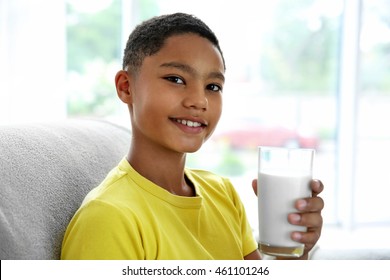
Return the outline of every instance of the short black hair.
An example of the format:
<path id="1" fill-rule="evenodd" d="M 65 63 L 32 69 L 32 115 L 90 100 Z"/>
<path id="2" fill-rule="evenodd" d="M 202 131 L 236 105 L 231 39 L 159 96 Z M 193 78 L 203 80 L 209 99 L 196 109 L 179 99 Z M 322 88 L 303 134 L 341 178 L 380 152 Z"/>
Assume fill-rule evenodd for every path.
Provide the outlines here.
<path id="1" fill-rule="evenodd" d="M 220 53 L 225 67 L 225 61 L 217 38 L 213 31 L 201 20 L 192 15 L 181 13 L 172 14 L 157 16 L 143 22 L 137 26 L 129 36 L 124 53 L 123 62 L 122 66 L 124 70 L 129 70 L 136 73 L 142 64 L 145 57 L 150 56 L 158 52 L 163 46 L 166 39 L 174 35 L 178 35 L 188 33 L 196 34 L 207 39 L 217 48 Z"/>

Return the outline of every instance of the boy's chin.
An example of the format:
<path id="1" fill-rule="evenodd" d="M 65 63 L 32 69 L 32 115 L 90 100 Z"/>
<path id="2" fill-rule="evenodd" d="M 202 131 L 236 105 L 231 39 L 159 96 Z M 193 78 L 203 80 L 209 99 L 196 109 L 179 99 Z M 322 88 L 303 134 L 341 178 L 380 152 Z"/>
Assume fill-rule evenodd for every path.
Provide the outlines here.
<path id="1" fill-rule="evenodd" d="M 200 150 L 201 146 L 197 147 L 194 147 L 186 149 L 184 153 L 186 153 L 191 154 L 196 152 Z"/>
<path id="2" fill-rule="evenodd" d="M 204 144 L 205 142 L 204 140 L 202 143 L 198 142 L 199 143 L 187 143 L 187 144 L 182 146 L 182 151 L 185 153 L 190 153 L 188 154 L 194 153 L 200 150 Z"/>
<path id="3" fill-rule="evenodd" d="M 188 151 L 185 153 L 190 154 L 196 153 L 199 149 L 195 150 Z"/>

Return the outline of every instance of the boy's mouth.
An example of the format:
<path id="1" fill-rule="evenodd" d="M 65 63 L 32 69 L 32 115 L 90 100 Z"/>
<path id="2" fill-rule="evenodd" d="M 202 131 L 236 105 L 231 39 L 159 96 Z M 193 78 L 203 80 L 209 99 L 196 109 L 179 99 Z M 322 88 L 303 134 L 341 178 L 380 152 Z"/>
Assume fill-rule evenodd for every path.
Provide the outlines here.
<path id="1" fill-rule="evenodd" d="M 190 120 L 180 119 L 173 118 L 172 120 L 180 124 L 185 125 L 189 127 L 194 127 L 194 128 L 203 126 L 207 126 L 205 125 L 207 124 L 199 122 Z"/>

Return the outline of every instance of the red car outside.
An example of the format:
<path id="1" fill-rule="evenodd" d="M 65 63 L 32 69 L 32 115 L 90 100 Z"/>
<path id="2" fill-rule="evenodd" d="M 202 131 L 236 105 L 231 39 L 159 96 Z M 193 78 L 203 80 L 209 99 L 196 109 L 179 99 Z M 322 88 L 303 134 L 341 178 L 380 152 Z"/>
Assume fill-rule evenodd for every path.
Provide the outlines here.
<path id="1" fill-rule="evenodd" d="M 271 126 L 255 124 L 244 124 L 230 130 L 225 130 L 221 132 L 218 132 L 211 138 L 215 141 L 222 141 L 226 143 L 234 149 L 239 149 L 254 148 L 258 146 L 270 146 L 298 148 L 311 148 L 318 149 L 319 141 L 317 137 L 309 134 L 301 133 L 297 130 L 292 129 L 281 126 Z"/>

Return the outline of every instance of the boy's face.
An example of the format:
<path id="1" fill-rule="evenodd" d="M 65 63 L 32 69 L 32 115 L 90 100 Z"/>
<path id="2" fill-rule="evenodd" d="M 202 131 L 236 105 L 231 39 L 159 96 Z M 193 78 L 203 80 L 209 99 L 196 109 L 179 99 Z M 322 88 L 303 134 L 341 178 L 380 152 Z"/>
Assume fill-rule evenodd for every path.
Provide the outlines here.
<path id="1" fill-rule="evenodd" d="M 222 109 L 222 88 L 224 84 L 224 65 L 220 52 L 206 39 L 194 34 L 185 34 L 169 37 L 160 51 L 153 55 L 145 58 L 137 74 L 130 77 L 130 86 L 131 102 L 129 102 L 134 140 L 142 141 L 143 145 L 152 145 L 182 153 L 197 151 L 213 132 L 219 120 Z"/>

